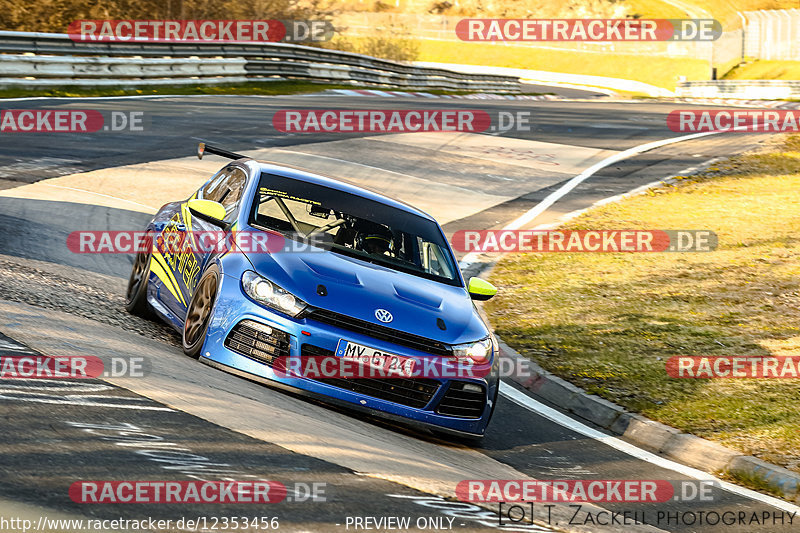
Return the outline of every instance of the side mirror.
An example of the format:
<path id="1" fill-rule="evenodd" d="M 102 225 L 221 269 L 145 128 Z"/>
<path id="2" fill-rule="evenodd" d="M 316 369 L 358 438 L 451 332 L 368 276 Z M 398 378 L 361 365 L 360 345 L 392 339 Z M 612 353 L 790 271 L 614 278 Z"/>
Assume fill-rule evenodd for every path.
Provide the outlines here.
<path id="1" fill-rule="evenodd" d="M 483 301 L 488 300 L 494 296 L 497 292 L 497 288 L 487 281 L 476 277 L 471 277 L 468 283 L 468 293 L 473 300 Z"/>
<path id="2" fill-rule="evenodd" d="M 224 207 L 221 203 L 215 201 L 198 199 L 192 199 L 188 201 L 187 206 L 191 213 L 204 220 L 215 225 L 224 226 L 227 224 L 223 221 L 226 215 L 226 211 Z"/>

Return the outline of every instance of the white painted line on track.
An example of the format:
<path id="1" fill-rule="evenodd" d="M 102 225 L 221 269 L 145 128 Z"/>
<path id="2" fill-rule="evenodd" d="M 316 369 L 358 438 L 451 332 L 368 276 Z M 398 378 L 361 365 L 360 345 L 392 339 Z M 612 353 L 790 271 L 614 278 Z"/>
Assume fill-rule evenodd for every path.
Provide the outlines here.
<path id="1" fill-rule="evenodd" d="M 347 160 L 305 152 L 276 148 L 275 151 L 322 159 L 349 164 L 383 172 L 391 173 L 399 176 L 417 179 L 424 179 L 417 176 L 414 176 L 407 174 L 369 165 Z"/>
<path id="2" fill-rule="evenodd" d="M 787 512 L 800 513 L 800 506 L 721 480 L 705 472 L 670 460 L 637 447 L 616 437 L 608 435 L 590 427 L 554 409 L 543 404 L 502 381 L 500 387 L 500 393 L 515 403 L 553 422 L 578 433 L 598 441 L 633 457 L 661 468 L 667 469 L 698 480 L 711 480 L 728 492 L 772 506 Z"/>
<path id="3" fill-rule="evenodd" d="M 151 211 L 154 212 L 159 209 L 156 207 L 150 206 L 133 201 L 125 199 L 110 195 L 95 192 L 89 190 L 70 187 L 57 185 L 46 183 L 41 183 L 42 186 L 50 187 L 80 192 L 102 197 L 108 198 L 138 206 L 146 208 Z"/>
<path id="4" fill-rule="evenodd" d="M 599 171 L 617 162 L 638 154 L 675 143 L 721 133 L 720 131 L 698 133 L 651 142 L 633 147 L 613 155 L 591 166 L 567 182 L 527 212 L 507 225 L 504 229 L 512 230 L 519 229 L 533 220 L 551 206 L 558 200 L 570 192 L 578 185 Z"/>
<path id="5" fill-rule="evenodd" d="M 619 201 L 629 197 L 635 196 L 640 194 L 651 188 L 661 185 L 678 176 L 685 176 L 693 174 L 699 170 L 723 159 L 722 157 L 714 157 L 698 165 L 686 168 L 673 175 L 653 181 L 635 188 L 627 192 L 604 198 L 595 202 L 589 207 L 573 211 L 561 216 L 558 220 L 551 223 L 538 225 L 533 228 L 535 230 L 545 230 L 554 229 L 566 222 L 581 215 L 594 208 Z"/>
<path id="6" fill-rule="evenodd" d="M 723 489 L 734 494 L 772 506 L 787 512 L 800 513 L 800 506 L 721 480 L 706 472 L 675 462 L 592 428 L 534 399 L 504 382 L 500 382 L 500 393 L 515 403 L 561 426 L 598 441 L 633 457 L 661 468 L 667 469 L 698 480 L 712 480 Z M 564 185 L 522 216 L 509 224 L 503 229 L 518 229 L 533 220 L 559 199 L 570 192 L 576 186 L 599 170 L 629 156 L 647 151 L 661 146 L 721 132 L 704 132 L 640 145 L 605 159 L 590 167 Z M 663 179 L 643 185 L 623 194 L 613 196 L 594 203 L 593 207 L 636 194 L 662 182 Z M 712 158 L 699 165 L 682 170 L 674 176 L 688 174 L 717 161 L 722 158 Z M 462 268 L 470 262 L 469 257 L 477 257 L 478 253 L 472 252 L 461 261 Z M 570 219 L 587 210 L 582 208 L 567 215 Z M 537 229 L 552 226 L 552 224 L 537 226 Z"/>
<path id="7" fill-rule="evenodd" d="M 305 152 L 275 148 L 274 150 L 278 152 L 294 154 L 333 161 L 361 167 L 386 173 L 388 173 L 407 178 L 411 178 L 415 180 L 427 180 L 427 178 L 403 173 L 383 168 L 347 160 Z M 462 190 L 470 192 L 475 192 L 466 187 L 455 185 L 448 186 L 453 190 Z"/>
<path id="8" fill-rule="evenodd" d="M 580 184 L 600 170 L 629 157 L 671 144 L 715 134 L 722 133 L 721 131 L 709 131 L 655 141 L 633 147 L 608 157 L 591 166 L 565 183 L 560 187 L 527 212 L 505 226 L 502 230 L 517 230 L 528 224 Z M 473 263 L 481 252 L 470 252 L 464 256 L 459 263 L 462 269 Z"/>

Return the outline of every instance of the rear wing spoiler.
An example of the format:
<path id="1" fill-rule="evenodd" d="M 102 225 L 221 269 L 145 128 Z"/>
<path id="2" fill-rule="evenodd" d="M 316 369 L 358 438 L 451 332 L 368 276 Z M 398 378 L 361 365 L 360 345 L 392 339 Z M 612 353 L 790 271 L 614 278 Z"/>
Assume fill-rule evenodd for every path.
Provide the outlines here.
<path id="1" fill-rule="evenodd" d="M 248 158 L 247 156 L 232 152 L 210 145 L 200 142 L 197 148 L 197 153 L 198 159 L 202 159 L 205 153 L 218 155 L 227 158 L 234 160 Z"/>

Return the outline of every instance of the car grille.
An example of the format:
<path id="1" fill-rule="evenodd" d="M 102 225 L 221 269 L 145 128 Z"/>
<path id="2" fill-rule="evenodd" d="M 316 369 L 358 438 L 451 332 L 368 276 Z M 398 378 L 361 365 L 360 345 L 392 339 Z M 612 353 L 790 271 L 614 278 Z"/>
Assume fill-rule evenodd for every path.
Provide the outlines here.
<path id="1" fill-rule="evenodd" d="M 429 379 L 405 378 L 382 378 L 378 379 L 368 378 L 325 378 L 316 381 L 350 391 L 414 408 L 420 409 L 426 406 L 438 390 L 439 382 Z M 301 351 L 301 356 L 334 356 L 334 351 L 322 348 L 309 344 L 302 344 Z"/>
<path id="2" fill-rule="evenodd" d="M 306 312 L 305 317 L 346 330 L 352 331 L 360 334 L 395 344 L 409 347 L 427 353 L 444 356 L 452 356 L 452 351 L 448 345 L 439 341 L 412 334 L 345 315 L 322 309 L 313 309 Z"/>
<path id="3" fill-rule="evenodd" d="M 454 381 L 450 385 L 449 389 L 440 402 L 436 412 L 442 415 L 463 418 L 480 418 L 484 411 L 486 400 L 486 393 L 484 387 L 480 385 L 469 383 L 470 386 L 476 385 L 480 387 L 480 391 L 463 390 L 467 383 Z"/>
<path id="4" fill-rule="evenodd" d="M 224 344 L 226 348 L 257 361 L 270 366 L 276 357 L 289 356 L 290 335 L 284 332 L 263 324 L 248 320 L 243 320 L 236 324 L 226 338 Z"/>

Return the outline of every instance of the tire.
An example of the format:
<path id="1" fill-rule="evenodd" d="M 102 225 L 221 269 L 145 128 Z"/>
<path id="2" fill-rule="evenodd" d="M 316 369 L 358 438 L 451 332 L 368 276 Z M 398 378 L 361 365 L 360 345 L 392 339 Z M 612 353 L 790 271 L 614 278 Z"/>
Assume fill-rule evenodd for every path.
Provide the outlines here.
<path id="1" fill-rule="evenodd" d="M 210 321 L 210 316 L 213 309 L 219 284 L 219 269 L 215 266 L 211 266 L 203 275 L 198 283 L 187 308 L 187 312 L 184 322 L 182 341 L 184 353 L 192 358 L 198 358 L 203 345 Z"/>
<path id="2" fill-rule="evenodd" d="M 126 297 L 125 308 L 130 313 L 145 318 L 151 318 L 153 315 L 152 309 L 147 301 L 147 292 L 150 269 L 151 252 L 149 246 L 147 251 L 141 251 L 137 253 L 131 273 L 126 291 Z"/>

